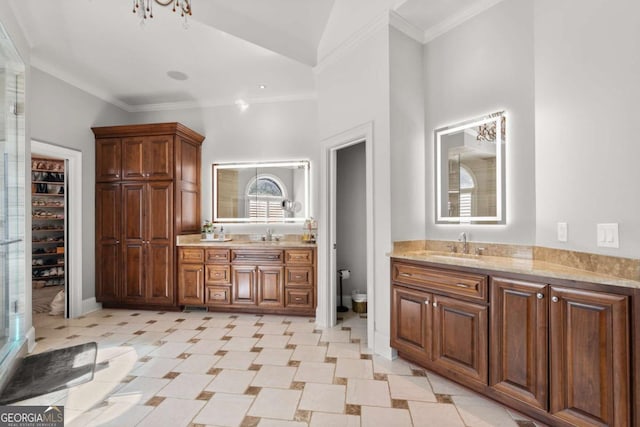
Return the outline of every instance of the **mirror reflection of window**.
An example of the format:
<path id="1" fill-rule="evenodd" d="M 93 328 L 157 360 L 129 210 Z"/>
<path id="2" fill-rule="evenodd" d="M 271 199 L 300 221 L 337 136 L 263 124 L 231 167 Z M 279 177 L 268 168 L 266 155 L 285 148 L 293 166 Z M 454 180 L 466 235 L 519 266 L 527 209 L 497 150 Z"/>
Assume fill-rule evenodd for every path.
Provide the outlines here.
<path id="1" fill-rule="evenodd" d="M 255 177 L 247 186 L 246 199 L 248 203 L 247 210 L 251 219 L 284 218 L 285 214 L 283 207 L 282 201 L 287 199 L 287 195 L 286 186 L 277 177 L 263 174 Z"/>
<path id="2" fill-rule="evenodd" d="M 474 215 L 473 196 L 475 188 L 475 181 L 470 171 L 462 164 L 460 164 L 460 176 L 459 217 L 470 217 Z"/>

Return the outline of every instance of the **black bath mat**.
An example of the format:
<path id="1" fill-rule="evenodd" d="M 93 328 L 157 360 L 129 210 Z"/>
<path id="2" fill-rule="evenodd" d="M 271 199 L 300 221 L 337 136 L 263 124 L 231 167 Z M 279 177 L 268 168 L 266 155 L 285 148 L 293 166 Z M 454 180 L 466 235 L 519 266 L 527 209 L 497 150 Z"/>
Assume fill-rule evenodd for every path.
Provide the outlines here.
<path id="1" fill-rule="evenodd" d="M 14 370 L 10 374 L 10 378 L 0 393 L 0 405 L 4 405 L 75 386 L 93 380 L 98 345 L 94 342 L 84 344 L 49 351 L 26 357 L 18 361 Z"/>

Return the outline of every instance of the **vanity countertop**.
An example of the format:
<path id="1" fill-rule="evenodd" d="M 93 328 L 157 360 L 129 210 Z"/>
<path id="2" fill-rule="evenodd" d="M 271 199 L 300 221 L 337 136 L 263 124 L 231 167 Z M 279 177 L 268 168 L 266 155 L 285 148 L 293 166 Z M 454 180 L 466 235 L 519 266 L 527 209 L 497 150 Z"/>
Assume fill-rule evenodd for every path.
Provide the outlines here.
<path id="1" fill-rule="evenodd" d="M 505 272 L 527 274 L 544 277 L 594 283 L 640 289 L 640 281 L 625 279 L 584 270 L 564 266 L 547 262 L 528 259 L 479 255 L 479 256 L 423 250 L 403 251 L 397 250 L 389 254 L 390 257 L 400 259 L 427 262 L 444 266 L 455 266 L 487 270 L 491 272 Z"/>
<path id="2" fill-rule="evenodd" d="M 247 235 L 232 235 L 230 241 L 202 240 L 200 234 L 195 235 L 182 235 L 177 237 L 177 246 L 204 247 L 210 247 L 241 248 L 245 249 L 250 248 L 312 248 L 316 247 L 316 243 L 307 243 L 302 241 L 300 237 L 286 236 L 282 239 L 278 241 L 272 241 L 250 240 Z"/>

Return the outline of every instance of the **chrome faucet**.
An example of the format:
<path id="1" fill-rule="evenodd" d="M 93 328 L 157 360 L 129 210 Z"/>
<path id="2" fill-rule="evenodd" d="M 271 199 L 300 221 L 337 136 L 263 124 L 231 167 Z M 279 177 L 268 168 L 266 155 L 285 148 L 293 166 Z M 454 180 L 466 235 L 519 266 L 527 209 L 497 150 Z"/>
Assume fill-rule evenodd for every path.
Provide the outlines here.
<path id="1" fill-rule="evenodd" d="M 273 237 L 273 232 L 271 228 L 267 228 L 266 231 L 266 240 L 268 241 L 272 241 Z"/>
<path id="2" fill-rule="evenodd" d="M 466 232 L 462 232 L 458 237 L 458 241 L 463 243 L 463 248 L 462 253 L 467 254 L 469 253 L 469 247 L 468 243 L 467 236 Z"/>

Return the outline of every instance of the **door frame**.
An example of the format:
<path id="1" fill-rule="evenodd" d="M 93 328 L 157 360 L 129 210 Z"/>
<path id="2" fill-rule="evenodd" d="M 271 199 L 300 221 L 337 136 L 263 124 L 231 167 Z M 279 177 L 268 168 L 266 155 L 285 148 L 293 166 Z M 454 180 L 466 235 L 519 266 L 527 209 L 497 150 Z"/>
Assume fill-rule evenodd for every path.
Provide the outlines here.
<path id="1" fill-rule="evenodd" d="M 83 221 L 82 208 L 83 204 L 82 197 L 82 152 L 42 141 L 31 140 L 31 154 L 48 156 L 66 160 L 68 165 L 67 178 L 67 216 L 66 221 L 67 225 L 66 236 L 66 255 L 69 262 L 65 267 L 68 279 L 65 283 L 65 292 L 67 293 L 69 302 L 66 308 L 66 314 L 68 318 L 74 318 L 83 315 L 82 284 L 82 229 Z M 73 218 L 73 223 L 68 219 Z M 69 197 L 70 193 L 74 197 Z"/>
<path id="2" fill-rule="evenodd" d="M 369 122 L 326 139 L 322 141 L 320 173 L 320 222 L 327 225 L 320 228 L 319 237 L 318 301 L 317 318 L 318 324 L 324 327 L 334 327 L 337 320 L 337 267 L 335 243 L 336 243 L 337 150 L 359 143 L 365 143 L 366 183 L 366 284 L 368 305 L 367 322 L 367 346 L 373 349 L 375 336 L 374 321 L 375 298 L 374 253 L 374 211 L 373 156 L 373 122 Z"/>

